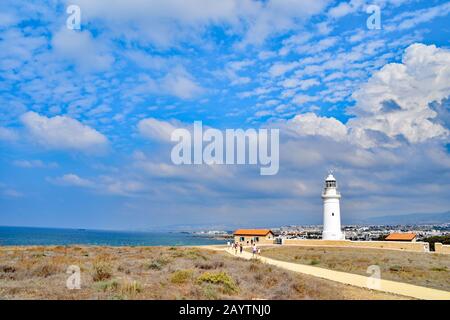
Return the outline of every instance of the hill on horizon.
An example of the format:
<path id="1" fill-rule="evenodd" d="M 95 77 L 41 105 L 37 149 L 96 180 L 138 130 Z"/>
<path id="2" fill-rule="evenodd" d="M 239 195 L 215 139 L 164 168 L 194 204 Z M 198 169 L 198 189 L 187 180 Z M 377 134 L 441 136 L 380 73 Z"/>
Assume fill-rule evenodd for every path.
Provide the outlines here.
<path id="1" fill-rule="evenodd" d="M 388 224 L 403 225 L 408 225 L 431 224 L 435 224 L 450 223 L 450 211 L 440 213 L 419 213 L 398 215 L 394 215 L 373 217 L 368 218 L 361 221 L 362 223 L 367 224 L 384 225 Z"/>

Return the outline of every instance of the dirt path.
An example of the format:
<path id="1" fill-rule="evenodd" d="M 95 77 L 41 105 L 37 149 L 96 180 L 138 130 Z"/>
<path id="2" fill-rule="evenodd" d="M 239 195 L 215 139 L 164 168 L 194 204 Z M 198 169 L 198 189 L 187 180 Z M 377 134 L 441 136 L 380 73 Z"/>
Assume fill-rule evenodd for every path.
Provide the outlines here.
<path id="1" fill-rule="evenodd" d="M 286 262 L 268 258 L 262 256 L 257 258 L 264 263 L 272 265 L 288 270 L 313 276 L 354 286 L 368 289 L 368 282 L 372 283 L 370 278 L 365 276 L 332 270 L 311 266 L 294 263 Z M 370 288 L 372 289 L 394 294 L 427 300 L 450 300 L 450 292 L 429 288 L 393 281 L 381 279 L 377 286 L 371 285 Z M 208 246 L 208 248 L 215 250 L 225 251 L 234 256 L 248 260 L 253 258 L 252 254 L 245 251 L 241 254 L 239 253 L 235 255 L 234 251 L 223 247 Z"/>

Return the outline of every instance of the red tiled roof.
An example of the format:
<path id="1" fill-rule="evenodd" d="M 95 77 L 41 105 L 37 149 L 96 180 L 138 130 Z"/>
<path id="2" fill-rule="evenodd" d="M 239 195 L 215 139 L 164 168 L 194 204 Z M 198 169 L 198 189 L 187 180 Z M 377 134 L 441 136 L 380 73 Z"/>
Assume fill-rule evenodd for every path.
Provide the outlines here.
<path id="1" fill-rule="evenodd" d="M 245 236 L 265 236 L 269 233 L 274 233 L 269 229 L 239 229 L 235 231 L 234 230 L 234 235 Z"/>
<path id="2" fill-rule="evenodd" d="M 416 234 L 412 233 L 391 233 L 391 234 L 387 236 L 385 240 L 394 240 L 401 241 L 401 240 L 405 241 L 409 241 L 413 240 L 416 236 Z"/>

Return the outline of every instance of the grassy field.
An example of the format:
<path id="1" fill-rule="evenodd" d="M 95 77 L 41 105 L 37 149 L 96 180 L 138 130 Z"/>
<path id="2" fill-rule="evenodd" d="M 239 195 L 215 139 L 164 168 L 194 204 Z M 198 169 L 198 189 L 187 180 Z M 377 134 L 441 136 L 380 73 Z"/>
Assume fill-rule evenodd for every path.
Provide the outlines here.
<path id="1" fill-rule="evenodd" d="M 276 247 L 266 247 L 262 249 L 262 255 L 274 259 L 302 264 L 311 265 L 324 268 L 358 274 L 367 276 L 367 268 L 371 265 L 379 265 L 382 279 L 386 279 L 450 291 L 450 255 L 437 254 L 431 253 L 420 253 L 390 250 L 351 248 L 291 246 L 278 246 Z"/>
<path id="2" fill-rule="evenodd" d="M 0 247 L 0 299 L 397 299 L 401 297 L 349 286 L 329 281 L 276 269 L 256 261 L 250 261 L 234 258 L 225 253 L 199 248 L 161 247 L 60 247 Z M 69 276 L 66 272 L 69 265 L 78 265 L 81 270 L 81 290 L 68 290 L 65 282 Z"/>

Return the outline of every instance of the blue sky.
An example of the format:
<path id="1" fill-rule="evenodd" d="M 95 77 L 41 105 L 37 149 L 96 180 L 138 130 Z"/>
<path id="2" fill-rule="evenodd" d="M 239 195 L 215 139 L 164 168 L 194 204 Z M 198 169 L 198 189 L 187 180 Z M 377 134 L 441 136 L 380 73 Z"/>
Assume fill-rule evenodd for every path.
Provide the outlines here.
<path id="1" fill-rule="evenodd" d="M 161 0 L 95 1 L 83 0 L 55 1 L 3 1 L 0 6 L 0 225 L 133 229 L 186 224 L 221 226 L 270 226 L 321 222 L 321 187 L 328 169 L 334 168 L 342 193 L 342 215 L 344 222 L 366 217 L 408 213 L 435 213 L 449 210 L 450 164 L 449 147 L 450 63 L 449 25 L 450 4 L 445 1 L 390 0 L 370 1 L 345 1 Z M 281 133 L 280 150 L 280 172 L 275 176 L 260 176 L 256 166 L 174 166 L 170 160 L 170 130 L 181 127 L 190 127 L 196 119 L 213 128 L 279 128 Z M 381 9 L 381 30 L 369 30 L 366 25 L 368 4 L 377 4 Z M 68 30 L 66 7 L 77 4 L 81 11 L 81 30 Z"/>

